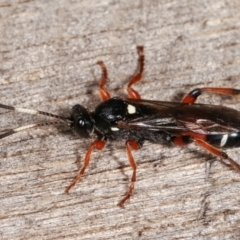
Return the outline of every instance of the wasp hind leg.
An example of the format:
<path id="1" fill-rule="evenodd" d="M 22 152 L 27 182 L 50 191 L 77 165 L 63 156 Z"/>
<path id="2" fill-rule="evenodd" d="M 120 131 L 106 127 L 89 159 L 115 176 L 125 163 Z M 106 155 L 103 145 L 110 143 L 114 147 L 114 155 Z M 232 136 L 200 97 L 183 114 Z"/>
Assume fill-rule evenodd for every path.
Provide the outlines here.
<path id="1" fill-rule="evenodd" d="M 240 99 L 240 91 L 239 89 L 227 88 L 217 88 L 207 87 L 205 88 L 198 88 L 191 91 L 191 92 L 184 96 L 184 97 L 181 102 L 184 103 L 194 103 L 200 95 L 204 92 L 214 93 L 219 94 L 236 97 Z"/>
<path id="2" fill-rule="evenodd" d="M 173 142 L 177 145 L 182 146 L 186 145 L 192 142 L 193 142 L 200 146 L 209 152 L 219 157 L 223 160 L 225 160 L 229 162 L 233 168 L 240 172 L 240 165 L 228 156 L 225 152 L 218 148 L 214 146 L 207 142 L 208 141 L 210 140 L 209 136 L 204 134 L 200 134 L 192 132 L 182 132 L 183 135 L 175 138 L 173 138 Z M 226 138 L 225 141 L 227 141 Z"/>
<path id="3" fill-rule="evenodd" d="M 185 146 L 191 143 L 192 143 L 192 138 L 189 136 L 173 136 L 171 140 L 176 146 Z"/>
<path id="4" fill-rule="evenodd" d="M 213 146 L 205 141 L 197 139 L 195 139 L 195 143 L 202 147 L 211 153 L 219 157 L 224 160 L 227 160 L 231 165 L 234 169 L 240 172 L 240 165 L 232 159 L 223 151 Z"/>

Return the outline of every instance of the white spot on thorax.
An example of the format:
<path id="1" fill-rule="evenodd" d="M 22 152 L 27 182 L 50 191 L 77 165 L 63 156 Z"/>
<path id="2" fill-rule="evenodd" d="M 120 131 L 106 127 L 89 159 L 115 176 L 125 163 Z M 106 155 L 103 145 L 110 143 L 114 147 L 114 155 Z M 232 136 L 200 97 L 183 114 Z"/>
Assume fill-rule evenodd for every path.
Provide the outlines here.
<path id="1" fill-rule="evenodd" d="M 111 130 L 114 131 L 119 131 L 119 128 L 115 127 L 111 127 Z"/>
<path id="2" fill-rule="evenodd" d="M 127 108 L 128 114 L 132 114 L 136 113 L 136 107 L 132 105 L 128 104 Z"/>
<path id="3" fill-rule="evenodd" d="M 223 147 L 226 143 L 228 139 L 228 134 L 227 134 L 223 135 L 223 136 L 220 143 L 220 147 Z"/>

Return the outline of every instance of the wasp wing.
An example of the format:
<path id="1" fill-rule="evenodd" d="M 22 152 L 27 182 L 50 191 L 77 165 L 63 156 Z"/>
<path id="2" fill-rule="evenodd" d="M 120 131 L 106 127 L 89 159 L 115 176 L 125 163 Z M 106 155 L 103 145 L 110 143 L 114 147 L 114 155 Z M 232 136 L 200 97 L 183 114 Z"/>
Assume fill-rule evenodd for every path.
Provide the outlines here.
<path id="1" fill-rule="evenodd" d="M 198 104 L 190 104 L 175 102 L 154 101 L 138 99 L 125 99 L 126 103 L 135 107 L 135 111 L 133 114 L 129 114 L 127 118 L 117 123 L 117 126 L 121 128 L 140 129 L 147 129 L 150 131 L 166 131 L 170 133 L 179 133 L 182 131 L 190 131 L 203 134 L 223 134 L 231 132 L 235 132 L 240 130 L 240 113 L 236 110 L 226 107 L 214 105 Z"/>

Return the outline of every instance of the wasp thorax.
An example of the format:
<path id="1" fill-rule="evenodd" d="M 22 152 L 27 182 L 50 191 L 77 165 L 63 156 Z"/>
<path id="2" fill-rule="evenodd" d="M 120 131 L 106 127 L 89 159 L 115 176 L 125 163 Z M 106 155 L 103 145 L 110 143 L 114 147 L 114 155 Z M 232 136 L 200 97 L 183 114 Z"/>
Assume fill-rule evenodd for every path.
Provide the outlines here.
<path id="1" fill-rule="evenodd" d="M 88 138 L 93 131 L 93 123 L 89 113 L 88 109 L 82 106 L 77 104 L 78 105 L 73 106 L 71 116 L 71 118 L 73 122 L 71 126 L 71 127 L 75 133 L 82 137 Z"/>

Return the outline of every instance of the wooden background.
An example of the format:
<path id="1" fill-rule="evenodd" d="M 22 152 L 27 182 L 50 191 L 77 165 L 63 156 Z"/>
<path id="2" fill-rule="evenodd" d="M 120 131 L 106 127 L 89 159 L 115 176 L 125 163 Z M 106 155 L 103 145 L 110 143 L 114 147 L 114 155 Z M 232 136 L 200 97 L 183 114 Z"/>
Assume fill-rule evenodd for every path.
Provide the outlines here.
<path id="1" fill-rule="evenodd" d="M 108 89 L 113 95 L 126 96 L 126 83 L 137 67 L 136 45 L 145 46 L 146 65 L 143 81 L 135 87 L 144 98 L 159 100 L 180 100 L 182 95 L 196 87 L 207 86 L 223 86 L 240 88 L 240 0 L 161 0 L 157 1 L 73 0 L 34 1 L 28 0 L 0 0 L 0 103 L 37 109 L 68 116 L 71 107 L 78 103 L 85 105 L 92 109 L 99 103 L 98 84 L 101 72 L 96 64 L 97 60 L 103 60 L 109 71 Z M 133 152 L 138 164 L 136 191 L 130 202 L 122 209 L 116 206 L 126 190 L 130 179 L 131 171 L 124 148 L 124 142 L 110 143 L 103 151 L 94 153 L 89 167 L 84 178 L 68 195 L 64 193 L 65 188 L 76 174 L 91 140 L 79 139 L 65 129 L 58 127 L 48 127 L 25 132 L 0 140 L 0 239 L 217 239 L 240 239 L 240 174 L 222 164 L 214 157 L 193 145 L 186 148 L 166 148 L 160 145 L 146 143 L 140 151 Z M 46 119 L 1 110 L 0 123 L 0 130 Z M 225 104 L 240 110 L 240 106 L 235 99 L 215 97 L 205 95 L 198 101 L 203 102 Z M 226 151 L 240 164 L 239 149 Z"/>

